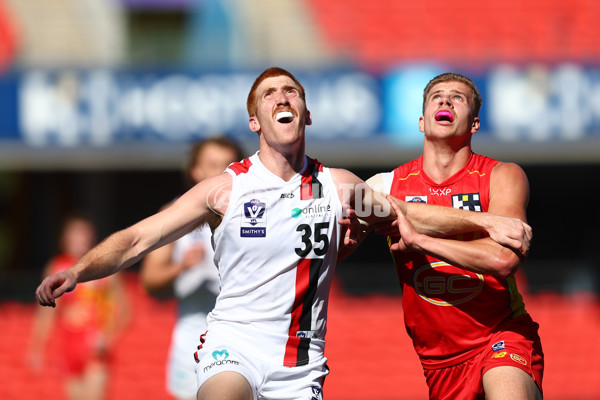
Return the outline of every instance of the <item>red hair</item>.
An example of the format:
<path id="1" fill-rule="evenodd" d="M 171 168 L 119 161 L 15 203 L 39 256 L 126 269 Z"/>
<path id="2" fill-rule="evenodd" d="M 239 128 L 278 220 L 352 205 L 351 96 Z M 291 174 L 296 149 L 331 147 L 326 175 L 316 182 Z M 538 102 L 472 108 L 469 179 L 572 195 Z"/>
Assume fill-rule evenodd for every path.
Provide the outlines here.
<path id="1" fill-rule="evenodd" d="M 305 103 L 305 92 L 304 88 L 294 75 L 288 71 L 278 67 L 271 67 L 262 72 L 256 79 L 253 84 L 250 90 L 247 100 L 247 110 L 250 117 L 256 115 L 257 107 L 257 94 L 256 92 L 258 87 L 265 79 L 274 77 L 285 76 L 289 77 L 298 87 L 301 98 Z"/>

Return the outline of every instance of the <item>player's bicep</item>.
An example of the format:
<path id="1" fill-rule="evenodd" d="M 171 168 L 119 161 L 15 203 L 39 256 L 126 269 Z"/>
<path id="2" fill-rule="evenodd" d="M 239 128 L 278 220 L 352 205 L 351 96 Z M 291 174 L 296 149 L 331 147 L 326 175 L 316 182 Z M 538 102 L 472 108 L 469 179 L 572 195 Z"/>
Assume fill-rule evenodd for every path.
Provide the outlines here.
<path id="1" fill-rule="evenodd" d="M 522 168 L 515 164 L 511 163 L 499 163 L 493 168 L 490 179 L 490 198 L 488 211 L 493 214 L 511 217 L 518 218 L 526 222 L 526 210 L 529 200 L 529 185 L 527 177 Z"/>
<path id="2" fill-rule="evenodd" d="M 215 192 L 219 190 L 227 191 L 230 187 L 231 179 L 230 174 L 222 174 L 202 181 L 181 196 L 170 206 L 156 214 L 140 222 L 137 227 L 142 237 L 149 238 L 152 249 L 158 248 L 179 238 L 204 224 L 216 213 L 226 212 L 229 193 L 225 192 L 220 200 L 223 204 L 217 203 Z"/>

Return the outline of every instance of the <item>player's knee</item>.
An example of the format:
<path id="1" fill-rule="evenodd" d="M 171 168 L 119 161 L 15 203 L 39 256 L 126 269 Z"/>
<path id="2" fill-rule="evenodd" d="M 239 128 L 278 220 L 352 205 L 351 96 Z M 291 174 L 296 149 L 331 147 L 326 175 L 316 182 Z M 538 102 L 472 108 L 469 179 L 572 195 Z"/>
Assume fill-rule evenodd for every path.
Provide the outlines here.
<path id="1" fill-rule="evenodd" d="M 215 375 L 204 382 L 198 391 L 197 400 L 253 400 L 253 393 L 250 385 L 244 376 L 236 372 L 230 371 L 226 371 Z"/>

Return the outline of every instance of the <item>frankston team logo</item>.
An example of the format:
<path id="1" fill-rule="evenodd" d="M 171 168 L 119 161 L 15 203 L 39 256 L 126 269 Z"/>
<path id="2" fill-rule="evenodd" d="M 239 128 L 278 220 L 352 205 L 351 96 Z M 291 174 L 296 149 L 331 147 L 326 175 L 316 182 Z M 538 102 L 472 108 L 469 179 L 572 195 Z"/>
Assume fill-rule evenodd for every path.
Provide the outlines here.
<path id="1" fill-rule="evenodd" d="M 241 237 L 266 237 L 266 203 L 256 199 L 253 199 L 243 204 L 243 208 L 241 232 Z"/>
<path id="2" fill-rule="evenodd" d="M 478 212 L 482 211 L 479 193 L 469 193 L 465 194 L 452 195 L 452 204 L 453 208 L 474 211 L 478 211 Z"/>

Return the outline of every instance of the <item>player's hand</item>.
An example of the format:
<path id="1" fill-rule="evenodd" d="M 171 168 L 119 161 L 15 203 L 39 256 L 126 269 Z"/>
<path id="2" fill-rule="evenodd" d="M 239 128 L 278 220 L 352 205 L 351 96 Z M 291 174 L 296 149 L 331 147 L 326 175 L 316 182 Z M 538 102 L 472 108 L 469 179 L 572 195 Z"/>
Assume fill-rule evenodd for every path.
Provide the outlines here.
<path id="1" fill-rule="evenodd" d="M 399 205 L 396 202 L 394 198 L 389 195 L 385 196 L 391 205 L 392 209 L 396 212 L 397 218 L 395 222 L 396 230 L 392 236 L 396 237 L 400 235 L 399 241 L 390 246 L 390 250 L 395 251 L 403 251 L 409 248 L 415 248 L 417 239 L 420 234 L 415 229 L 412 223 L 407 219 Z"/>
<path id="2" fill-rule="evenodd" d="M 486 230 L 491 238 L 496 242 L 500 244 L 511 248 L 519 252 L 522 258 L 526 257 L 529 251 L 532 238 L 532 228 L 526 223 L 517 218 L 508 217 L 489 214 L 491 218 L 491 222 Z"/>
<path id="3" fill-rule="evenodd" d="M 36 297 L 39 304 L 43 306 L 48 306 L 55 307 L 56 305 L 55 300 L 62 295 L 75 289 L 77 282 L 73 274 L 67 270 L 53 274 L 45 278 L 35 291 Z"/>
<path id="4" fill-rule="evenodd" d="M 354 209 L 350 206 L 344 203 L 343 207 L 344 211 L 344 215 L 342 219 L 338 220 L 338 222 L 342 227 L 342 231 L 344 234 L 344 246 L 352 248 L 357 246 L 359 242 L 362 228 L 363 229 Z"/>

